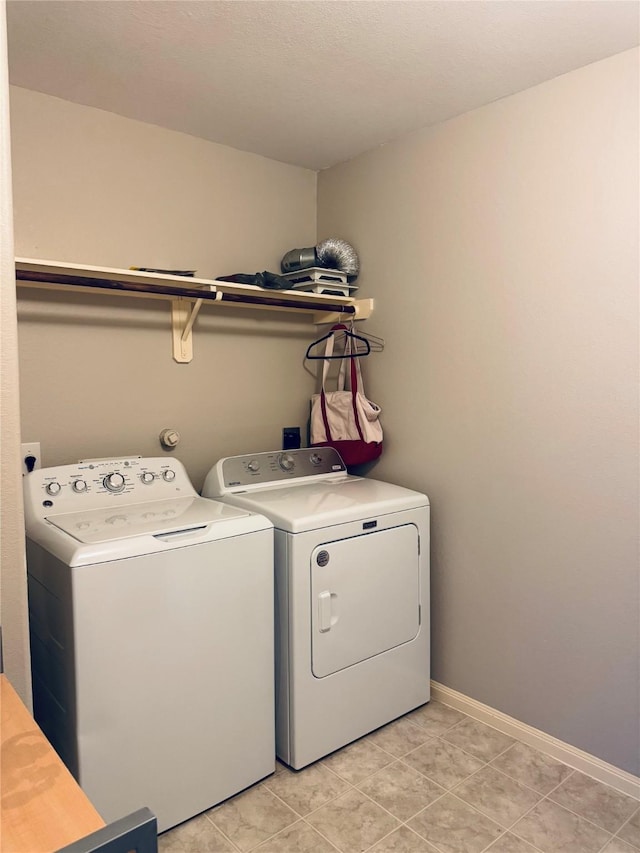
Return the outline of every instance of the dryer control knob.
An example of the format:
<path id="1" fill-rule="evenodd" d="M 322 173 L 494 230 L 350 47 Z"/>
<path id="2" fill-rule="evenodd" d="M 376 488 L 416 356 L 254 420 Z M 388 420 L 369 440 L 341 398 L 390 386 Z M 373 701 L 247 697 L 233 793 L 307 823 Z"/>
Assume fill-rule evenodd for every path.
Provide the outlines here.
<path id="1" fill-rule="evenodd" d="M 154 481 L 155 477 L 153 473 L 149 471 L 145 471 L 140 475 L 140 479 L 143 484 L 150 484 Z"/>
<path id="2" fill-rule="evenodd" d="M 163 478 L 166 482 L 171 482 L 175 479 L 176 475 L 175 473 L 172 469 L 168 469 L 162 472 L 164 473 L 162 474 Z"/>
<path id="3" fill-rule="evenodd" d="M 257 472 L 260 468 L 260 464 L 258 460 L 256 459 L 252 459 L 247 463 L 247 467 L 249 471 L 253 472 Z"/>
<path id="4" fill-rule="evenodd" d="M 104 477 L 103 483 L 106 489 L 112 492 L 119 492 L 123 490 L 125 485 L 125 479 L 122 474 L 115 472 Z"/>
<path id="5" fill-rule="evenodd" d="M 293 456 L 291 454 L 283 453 L 278 458 L 278 463 L 281 469 L 287 472 L 292 471 L 295 465 L 295 461 Z"/>
<path id="6" fill-rule="evenodd" d="M 47 484 L 45 488 L 48 495 L 54 496 L 60 493 L 62 487 L 58 482 L 54 481 Z"/>
<path id="7" fill-rule="evenodd" d="M 72 486 L 72 490 L 76 493 L 81 493 L 87 491 L 87 482 L 81 479 L 78 479 L 73 482 Z"/>

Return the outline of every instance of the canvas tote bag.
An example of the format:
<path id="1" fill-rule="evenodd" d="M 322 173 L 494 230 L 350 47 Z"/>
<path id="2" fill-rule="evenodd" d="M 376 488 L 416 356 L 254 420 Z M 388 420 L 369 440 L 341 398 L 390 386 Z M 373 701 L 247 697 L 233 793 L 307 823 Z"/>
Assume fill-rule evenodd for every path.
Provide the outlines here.
<path id="1" fill-rule="evenodd" d="M 326 387 L 330 363 L 327 357 L 333 354 L 334 336 L 330 335 L 326 342 L 322 373 L 322 388 L 319 394 L 313 394 L 311 402 L 311 419 L 310 440 L 311 446 L 332 446 L 339 452 L 347 467 L 359 465 L 376 459 L 381 455 L 383 447 L 383 431 L 379 419 L 382 410 L 365 395 L 359 358 L 351 353 L 352 340 L 348 337 L 344 355 L 341 361 L 337 378 L 336 390 L 328 391 Z"/>

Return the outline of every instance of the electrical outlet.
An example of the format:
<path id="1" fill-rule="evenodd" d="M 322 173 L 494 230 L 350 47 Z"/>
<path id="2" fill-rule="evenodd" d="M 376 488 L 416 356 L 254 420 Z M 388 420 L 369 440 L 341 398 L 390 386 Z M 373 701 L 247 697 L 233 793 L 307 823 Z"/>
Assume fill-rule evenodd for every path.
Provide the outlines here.
<path id="1" fill-rule="evenodd" d="M 283 437 L 282 448 L 283 450 L 294 449 L 299 449 L 301 445 L 300 427 L 285 427 L 283 430 Z"/>
<path id="2" fill-rule="evenodd" d="M 23 476 L 31 471 L 42 467 L 42 463 L 40 443 L 38 442 L 21 443 L 21 464 Z M 31 457 L 35 460 L 31 466 Z M 28 465 L 26 460 L 30 460 Z"/>

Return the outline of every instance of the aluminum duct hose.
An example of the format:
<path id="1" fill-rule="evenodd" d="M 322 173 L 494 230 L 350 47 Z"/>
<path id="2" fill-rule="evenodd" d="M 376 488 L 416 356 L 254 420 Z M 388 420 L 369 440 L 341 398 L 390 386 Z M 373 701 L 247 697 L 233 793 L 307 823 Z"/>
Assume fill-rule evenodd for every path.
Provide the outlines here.
<path id="1" fill-rule="evenodd" d="M 354 248 L 345 241 L 337 238 L 329 238 L 316 245 L 316 252 L 318 260 L 321 266 L 326 268 L 339 270 L 347 274 L 348 279 L 352 280 L 356 278 L 359 272 L 359 261 L 358 256 Z"/>
<path id="2" fill-rule="evenodd" d="M 281 270 L 285 273 L 296 271 L 302 269 L 316 266 L 317 262 L 316 252 L 314 247 L 308 247 L 310 248 L 293 249 L 286 253 L 282 259 L 281 264 Z"/>

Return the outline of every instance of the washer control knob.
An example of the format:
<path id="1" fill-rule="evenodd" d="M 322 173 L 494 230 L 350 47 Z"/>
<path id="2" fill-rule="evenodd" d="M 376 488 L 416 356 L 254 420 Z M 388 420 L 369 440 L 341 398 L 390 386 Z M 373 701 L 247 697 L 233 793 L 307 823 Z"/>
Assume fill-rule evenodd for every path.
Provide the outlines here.
<path id="1" fill-rule="evenodd" d="M 140 475 L 140 479 L 143 484 L 150 484 L 154 481 L 155 477 L 153 473 L 149 471 L 145 471 Z"/>
<path id="2" fill-rule="evenodd" d="M 310 456 L 310 460 L 313 465 L 316 466 L 320 465 L 322 462 L 322 458 L 319 454 L 314 452 Z"/>
<path id="3" fill-rule="evenodd" d="M 48 495 L 54 496 L 60 493 L 62 487 L 57 481 L 53 481 L 46 485 L 45 489 Z"/>
<path id="4" fill-rule="evenodd" d="M 162 472 L 164 473 L 162 474 L 163 478 L 166 482 L 172 482 L 174 481 L 176 476 L 175 472 L 171 469 L 168 469 Z"/>
<path id="5" fill-rule="evenodd" d="M 290 454 L 286 453 L 282 453 L 278 458 L 278 463 L 281 469 L 286 472 L 292 471 L 294 469 L 295 463 L 294 457 Z"/>
<path id="6" fill-rule="evenodd" d="M 73 482 L 72 486 L 72 490 L 77 493 L 82 493 L 87 491 L 87 482 L 81 479 L 78 479 Z"/>
<path id="7" fill-rule="evenodd" d="M 104 477 L 103 483 L 106 489 L 112 492 L 119 492 L 123 490 L 125 485 L 125 479 L 123 475 L 117 472 L 114 472 Z"/>
<path id="8" fill-rule="evenodd" d="M 260 468 L 260 464 L 258 460 L 256 459 L 252 459 L 247 463 L 247 467 L 249 471 L 254 472 L 258 472 Z"/>

